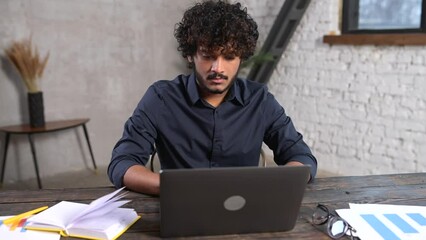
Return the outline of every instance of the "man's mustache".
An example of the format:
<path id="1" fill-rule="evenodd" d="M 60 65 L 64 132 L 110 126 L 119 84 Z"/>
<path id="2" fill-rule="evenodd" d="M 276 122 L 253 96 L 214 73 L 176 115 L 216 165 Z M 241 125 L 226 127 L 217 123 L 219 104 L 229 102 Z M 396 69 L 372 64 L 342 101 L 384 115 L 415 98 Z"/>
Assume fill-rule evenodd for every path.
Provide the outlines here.
<path id="1" fill-rule="evenodd" d="M 215 73 L 217 72 L 213 73 L 207 76 L 207 80 L 210 80 L 218 78 L 218 77 L 226 80 L 229 78 L 227 76 L 220 73 Z"/>

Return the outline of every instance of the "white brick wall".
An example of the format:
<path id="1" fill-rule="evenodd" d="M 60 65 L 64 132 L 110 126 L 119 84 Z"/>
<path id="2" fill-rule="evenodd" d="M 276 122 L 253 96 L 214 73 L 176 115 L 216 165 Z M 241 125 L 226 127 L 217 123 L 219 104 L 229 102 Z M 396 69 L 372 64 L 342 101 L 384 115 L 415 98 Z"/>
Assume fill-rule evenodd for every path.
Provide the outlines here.
<path id="1" fill-rule="evenodd" d="M 362 46 L 340 45 L 330 46 L 322 42 L 322 37 L 330 31 L 338 31 L 338 0 L 328 0 L 318 1 L 312 0 L 306 12 L 269 83 L 269 87 L 294 121 L 297 128 L 302 133 L 318 159 L 320 172 L 329 172 L 336 175 L 352 175 L 381 174 L 401 172 L 418 172 L 426 170 L 426 160 L 423 160 L 426 150 L 426 83 L 425 79 L 426 67 L 426 46 Z"/>

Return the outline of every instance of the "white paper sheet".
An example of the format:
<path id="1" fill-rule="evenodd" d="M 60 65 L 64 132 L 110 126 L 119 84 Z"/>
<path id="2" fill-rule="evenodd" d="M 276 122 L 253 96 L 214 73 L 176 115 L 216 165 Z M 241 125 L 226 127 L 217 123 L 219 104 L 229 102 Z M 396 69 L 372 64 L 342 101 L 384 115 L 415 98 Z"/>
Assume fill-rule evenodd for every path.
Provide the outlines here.
<path id="1" fill-rule="evenodd" d="M 340 209 L 335 211 L 356 230 L 359 237 L 363 240 L 378 240 L 382 239 L 387 240 L 426 240 L 426 207 L 418 206 L 395 205 L 379 204 L 353 204 L 349 204 L 350 209 Z"/>
<path id="2" fill-rule="evenodd" d="M 11 230 L 9 226 L 7 226 L 2 223 L 2 220 L 6 219 L 13 216 L 0 216 L 0 240 L 36 240 L 40 239 L 45 240 L 58 240 L 60 239 L 60 235 L 58 233 L 44 232 L 28 230 L 24 229 L 20 227 L 15 228 L 17 229 Z"/>

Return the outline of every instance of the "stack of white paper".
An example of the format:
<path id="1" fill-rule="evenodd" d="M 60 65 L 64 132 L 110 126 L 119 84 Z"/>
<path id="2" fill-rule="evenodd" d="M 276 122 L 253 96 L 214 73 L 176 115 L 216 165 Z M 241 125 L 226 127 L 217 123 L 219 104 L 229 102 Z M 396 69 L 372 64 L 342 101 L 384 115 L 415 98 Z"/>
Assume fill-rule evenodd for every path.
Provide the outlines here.
<path id="1" fill-rule="evenodd" d="M 13 216 L 0 216 L 0 239 L 3 240 L 34 240 L 38 239 L 47 240 L 59 240 L 61 236 L 57 233 L 53 232 L 44 232 L 28 230 L 22 227 L 26 224 L 25 223 L 21 226 L 19 226 L 15 229 L 11 229 L 10 226 L 8 226 L 2 223 L 3 222 L 1 221 Z"/>

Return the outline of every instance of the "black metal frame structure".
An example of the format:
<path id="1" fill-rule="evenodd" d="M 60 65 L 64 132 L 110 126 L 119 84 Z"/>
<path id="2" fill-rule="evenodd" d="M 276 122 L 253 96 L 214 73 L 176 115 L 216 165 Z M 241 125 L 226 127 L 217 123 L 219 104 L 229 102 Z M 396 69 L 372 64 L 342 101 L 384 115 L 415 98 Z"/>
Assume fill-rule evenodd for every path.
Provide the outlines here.
<path id="1" fill-rule="evenodd" d="M 265 61 L 255 65 L 251 68 L 247 78 L 251 80 L 263 83 L 267 83 L 287 46 L 293 34 L 310 2 L 310 0 L 285 0 L 285 1 L 270 31 L 260 52 L 262 54 L 268 54 L 272 56 L 274 60 L 272 61 Z"/>

